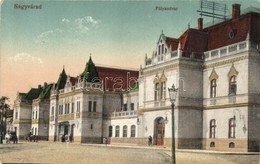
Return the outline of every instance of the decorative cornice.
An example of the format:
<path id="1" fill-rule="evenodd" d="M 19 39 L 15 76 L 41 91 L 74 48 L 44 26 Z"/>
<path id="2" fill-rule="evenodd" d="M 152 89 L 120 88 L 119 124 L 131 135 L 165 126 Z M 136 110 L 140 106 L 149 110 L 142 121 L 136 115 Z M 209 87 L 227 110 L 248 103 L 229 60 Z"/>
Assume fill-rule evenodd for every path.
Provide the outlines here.
<path id="1" fill-rule="evenodd" d="M 144 69 L 143 72 L 143 76 L 148 75 L 152 75 L 162 70 L 166 71 L 179 68 L 180 67 L 182 67 L 192 69 L 202 69 L 202 65 L 195 61 L 191 61 L 179 60 L 179 62 L 177 63 L 175 63 L 168 65 L 163 66 L 158 68 L 158 67 Z"/>
<path id="2" fill-rule="evenodd" d="M 251 104 L 249 103 L 236 103 L 234 104 L 225 104 L 210 106 L 204 106 L 203 109 L 206 110 L 214 109 L 225 108 L 239 107 L 243 107 L 248 106 Z"/>
<path id="3" fill-rule="evenodd" d="M 249 56 L 247 55 L 243 55 L 245 56 L 241 56 L 226 60 L 217 62 L 210 64 L 206 64 L 204 65 L 204 69 L 212 68 L 215 67 L 224 65 L 229 64 L 240 61 L 244 60 L 249 59 Z M 250 58 L 251 60 L 251 57 Z"/>
<path id="4" fill-rule="evenodd" d="M 65 93 L 63 93 L 59 95 L 59 98 L 65 98 L 69 96 L 73 96 L 79 93 L 87 94 L 98 95 L 103 95 L 103 91 L 98 90 L 94 89 L 84 90 L 86 89 L 82 90 L 84 89 L 79 89 L 81 90 L 76 90 L 71 92 Z"/>
<path id="5" fill-rule="evenodd" d="M 144 115 L 143 114 L 143 113 L 148 112 L 159 111 L 166 110 L 170 110 L 172 109 L 171 106 L 162 106 L 164 107 L 160 107 L 146 108 L 138 109 L 138 114 Z M 178 110 L 176 109 L 181 110 L 201 110 L 204 108 L 202 107 L 188 106 L 182 105 L 184 106 L 180 105 L 182 106 L 176 106 L 175 105 L 174 110 Z"/>

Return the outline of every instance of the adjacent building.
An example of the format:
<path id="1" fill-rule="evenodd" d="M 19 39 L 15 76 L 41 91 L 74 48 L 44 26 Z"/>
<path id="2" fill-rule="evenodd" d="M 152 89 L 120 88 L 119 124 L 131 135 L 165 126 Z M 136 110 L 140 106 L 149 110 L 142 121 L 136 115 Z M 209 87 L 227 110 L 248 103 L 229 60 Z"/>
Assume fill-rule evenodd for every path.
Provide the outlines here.
<path id="1" fill-rule="evenodd" d="M 66 75 L 65 70 L 61 73 L 57 83 L 53 87 L 51 91 L 50 104 L 49 140 L 61 141 L 62 136 L 71 141 L 83 143 L 85 142 L 92 143 L 102 143 L 104 137 L 107 137 L 105 128 L 109 123 L 104 120 L 114 112 L 122 112 L 123 93 L 130 89 L 137 81 L 138 75 L 138 71 L 101 67 L 96 67 L 91 58 L 91 56 L 83 72 L 78 77 L 73 77 Z M 135 110 L 137 110 L 137 106 L 136 104 Z"/>
<path id="2" fill-rule="evenodd" d="M 49 123 L 49 113 L 50 99 L 49 99 L 52 86 L 52 84 L 43 83 L 45 84 L 43 86 L 39 85 L 38 88 L 33 88 L 27 93 L 17 93 L 17 96 L 14 103 L 13 118 L 13 130 L 17 133 L 18 139 L 25 139 L 25 138 L 31 131 L 31 134 L 38 137 L 38 139 L 42 140 L 46 140 L 48 139 L 49 131 L 48 127 Z"/>

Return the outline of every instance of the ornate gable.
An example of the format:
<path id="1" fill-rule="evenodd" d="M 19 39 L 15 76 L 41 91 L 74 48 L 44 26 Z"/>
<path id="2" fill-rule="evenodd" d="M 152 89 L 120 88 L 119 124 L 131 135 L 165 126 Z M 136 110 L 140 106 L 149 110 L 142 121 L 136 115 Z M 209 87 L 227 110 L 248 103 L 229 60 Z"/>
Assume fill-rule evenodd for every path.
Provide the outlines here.
<path id="1" fill-rule="evenodd" d="M 157 72 L 155 77 L 154 80 L 154 84 L 159 83 L 160 80 L 159 79 L 158 72 Z"/>
<path id="2" fill-rule="evenodd" d="M 214 68 L 213 69 L 209 77 L 209 79 L 210 81 L 214 79 L 218 79 L 219 76 L 217 74 Z"/>
<path id="3" fill-rule="evenodd" d="M 231 78 L 233 76 L 237 76 L 238 74 L 238 72 L 235 68 L 233 62 L 232 65 L 228 73 L 228 77 Z"/>
<path id="4" fill-rule="evenodd" d="M 167 81 L 167 79 L 164 73 L 164 71 L 163 71 L 161 76 L 160 81 L 161 82 Z"/>

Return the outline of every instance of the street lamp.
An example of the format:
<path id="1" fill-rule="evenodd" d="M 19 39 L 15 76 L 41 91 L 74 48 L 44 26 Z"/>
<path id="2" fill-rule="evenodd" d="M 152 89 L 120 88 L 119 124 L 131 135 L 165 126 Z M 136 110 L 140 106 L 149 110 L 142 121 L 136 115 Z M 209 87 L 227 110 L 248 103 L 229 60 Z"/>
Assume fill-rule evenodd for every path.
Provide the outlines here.
<path id="1" fill-rule="evenodd" d="M 174 84 L 173 83 L 172 88 L 168 88 L 170 101 L 171 102 L 172 112 L 172 163 L 174 164 L 176 163 L 175 152 L 175 141 L 174 126 L 174 108 L 177 94 L 178 90 L 178 88 L 175 88 Z"/>

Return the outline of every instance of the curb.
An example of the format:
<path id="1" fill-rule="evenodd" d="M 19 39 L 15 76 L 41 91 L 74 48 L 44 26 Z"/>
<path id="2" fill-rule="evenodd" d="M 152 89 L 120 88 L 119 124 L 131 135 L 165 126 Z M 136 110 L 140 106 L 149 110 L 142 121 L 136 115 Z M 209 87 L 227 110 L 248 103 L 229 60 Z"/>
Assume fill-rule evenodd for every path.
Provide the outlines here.
<path id="1" fill-rule="evenodd" d="M 191 153 L 209 154 L 215 154 L 232 155 L 259 155 L 260 157 L 260 152 L 226 152 L 210 150 L 203 150 L 185 149 L 177 149 L 175 150 L 176 152 Z M 121 148 L 136 149 L 148 149 L 153 150 L 170 151 L 171 153 L 171 149 L 170 148 L 160 147 L 152 147 L 154 146 L 148 147 L 147 145 L 147 147 L 135 145 L 126 145 L 110 144 L 106 145 L 102 144 L 84 144 L 84 143 L 80 145 L 87 146 L 105 147 Z"/>
<path id="2" fill-rule="evenodd" d="M 82 143 L 72 143 L 68 142 L 64 143 L 59 142 L 41 141 L 38 143 L 42 143 L 59 144 L 68 144 L 85 146 L 100 147 L 120 148 L 133 149 L 143 149 L 158 150 L 166 152 L 171 152 L 171 148 L 166 147 L 152 146 L 134 145 L 136 144 L 131 145 L 117 144 L 100 144 Z M 204 150 L 186 149 L 177 149 L 174 151 L 178 152 L 187 153 L 191 153 L 210 154 L 214 154 L 231 155 L 259 155 L 260 157 L 260 152 L 228 152 L 209 150 Z M 21 143 L 24 144 L 28 142 L 20 142 L 21 145 Z"/>

